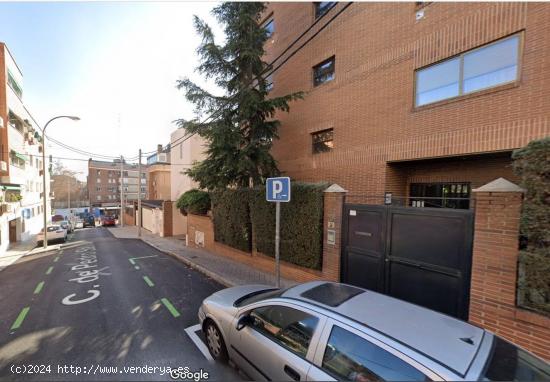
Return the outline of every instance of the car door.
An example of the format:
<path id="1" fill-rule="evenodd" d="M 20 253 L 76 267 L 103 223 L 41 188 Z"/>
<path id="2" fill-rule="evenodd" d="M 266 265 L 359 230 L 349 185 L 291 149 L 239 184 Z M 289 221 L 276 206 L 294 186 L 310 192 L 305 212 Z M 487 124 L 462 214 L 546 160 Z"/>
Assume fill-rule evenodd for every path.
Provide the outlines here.
<path id="1" fill-rule="evenodd" d="M 367 381 L 419 381 L 442 380 L 441 377 L 413 359 L 392 348 L 378 339 L 369 335 L 362 331 L 339 321 L 330 319 L 326 324 L 318 344 L 314 358 L 314 363 L 308 373 L 308 380 L 342 380 L 362 382 Z"/>
<path id="2" fill-rule="evenodd" d="M 250 318 L 249 323 L 240 330 L 236 329 L 238 320 L 243 314 L 236 317 L 232 329 L 229 350 L 232 358 L 253 380 L 306 380 L 314 353 L 316 344 L 326 320 L 323 315 L 297 305 L 285 303 L 269 303 L 265 304 L 258 304 L 243 313 Z"/>

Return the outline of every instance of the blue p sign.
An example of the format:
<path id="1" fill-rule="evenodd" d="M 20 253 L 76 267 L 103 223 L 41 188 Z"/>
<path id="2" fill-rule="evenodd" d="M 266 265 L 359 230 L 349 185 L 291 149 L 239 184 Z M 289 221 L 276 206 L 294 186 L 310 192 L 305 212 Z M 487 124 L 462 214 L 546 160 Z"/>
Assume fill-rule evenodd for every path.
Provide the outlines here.
<path id="1" fill-rule="evenodd" d="M 290 177 L 278 177 L 276 178 L 268 178 L 266 181 L 266 197 L 267 201 L 272 202 L 289 202 L 291 196 Z"/>

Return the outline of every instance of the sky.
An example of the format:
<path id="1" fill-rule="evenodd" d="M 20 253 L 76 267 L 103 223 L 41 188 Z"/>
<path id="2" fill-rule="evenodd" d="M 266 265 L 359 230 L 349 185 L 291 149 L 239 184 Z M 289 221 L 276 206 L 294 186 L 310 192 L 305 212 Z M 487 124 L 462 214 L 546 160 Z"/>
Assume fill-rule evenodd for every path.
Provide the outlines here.
<path id="1" fill-rule="evenodd" d="M 8 47 L 23 74 L 23 102 L 41 127 L 52 117 L 58 115 L 77 115 L 81 121 L 57 120 L 48 126 L 47 135 L 64 143 L 90 152 L 112 156 L 137 157 L 139 148 L 146 152 L 154 151 L 158 144 L 169 144 L 170 134 L 176 127 L 173 122 L 176 118 L 192 118 L 194 109 L 185 99 L 182 91 L 176 89 L 176 80 L 187 77 L 212 90 L 214 86 L 205 82 L 194 70 L 198 63 L 196 49 L 201 41 L 193 27 L 193 14 L 209 22 L 218 40 L 223 39 L 223 33 L 210 11 L 217 4 L 213 2 L 154 2 L 0 2 L 1 27 L 0 38 Z M 89 159 L 50 143 L 46 146 L 46 154 L 60 157 Z M 87 174 L 87 161 L 63 160 L 64 166 L 81 173 L 78 177 L 84 181 Z"/>

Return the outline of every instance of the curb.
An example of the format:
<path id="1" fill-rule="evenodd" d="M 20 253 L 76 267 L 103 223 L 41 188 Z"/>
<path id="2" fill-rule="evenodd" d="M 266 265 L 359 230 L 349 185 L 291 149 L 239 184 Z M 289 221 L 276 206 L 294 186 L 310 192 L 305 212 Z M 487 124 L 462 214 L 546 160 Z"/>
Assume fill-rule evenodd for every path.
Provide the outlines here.
<path id="1" fill-rule="evenodd" d="M 214 272 L 213 272 L 202 266 L 197 264 L 186 258 L 170 251 L 163 249 L 147 241 L 142 238 L 139 239 L 145 243 L 159 251 L 172 257 L 181 262 L 202 273 L 226 287 L 232 287 L 237 285 L 237 284 L 222 276 Z"/>

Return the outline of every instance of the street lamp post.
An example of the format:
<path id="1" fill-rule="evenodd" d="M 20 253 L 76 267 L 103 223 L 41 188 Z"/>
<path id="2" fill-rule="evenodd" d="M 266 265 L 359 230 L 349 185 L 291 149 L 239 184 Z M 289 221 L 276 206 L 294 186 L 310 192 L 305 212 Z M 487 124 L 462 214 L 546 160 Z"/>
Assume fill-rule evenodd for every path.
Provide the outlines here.
<path id="1" fill-rule="evenodd" d="M 56 116 L 47 122 L 42 130 L 42 156 L 43 162 L 42 160 L 43 192 L 43 221 L 44 227 L 43 248 L 45 249 L 47 246 L 47 217 L 46 213 L 47 209 L 46 184 L 46 169 L 45 136 L 45 131 L 49 124 L 53 121 L 57 119 L 64 118 L 68 118 L 74 121 L 80 120 L 80 118 L 75 116 Z"/>

